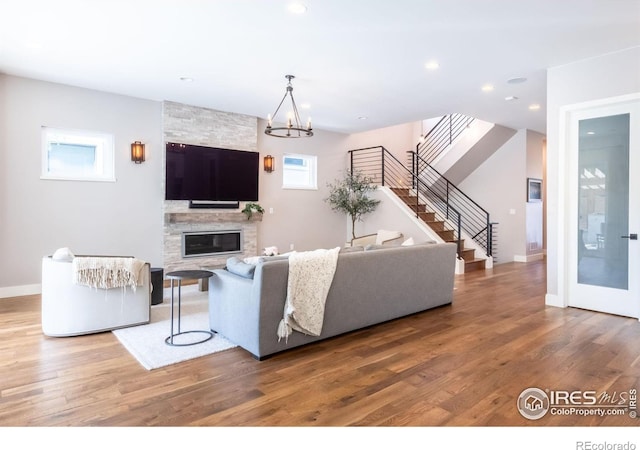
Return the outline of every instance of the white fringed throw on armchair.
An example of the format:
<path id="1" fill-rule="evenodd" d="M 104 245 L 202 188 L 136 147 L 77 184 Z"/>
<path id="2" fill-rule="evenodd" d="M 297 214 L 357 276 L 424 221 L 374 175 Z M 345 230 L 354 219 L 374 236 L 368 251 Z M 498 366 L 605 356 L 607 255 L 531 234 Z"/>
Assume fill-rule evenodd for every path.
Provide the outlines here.
<path id="1" fill-rule="evenodd" d="M 47 256 L 42 259 L 42 330 L 46 336 L 73 336 L 107 331 L 119 328 L 149 323 L 151 302 L 150 264 L 131 258 L 122 258 L 129 260 L 110 259 L 106 261 L 112 270 L 97 269 L 97 261 L 79 261 L 80 270 L 74 270 L 74 257 L 64 260 L 57 259 Z M 86 284 L 76 284 L 75 280 Z"/>

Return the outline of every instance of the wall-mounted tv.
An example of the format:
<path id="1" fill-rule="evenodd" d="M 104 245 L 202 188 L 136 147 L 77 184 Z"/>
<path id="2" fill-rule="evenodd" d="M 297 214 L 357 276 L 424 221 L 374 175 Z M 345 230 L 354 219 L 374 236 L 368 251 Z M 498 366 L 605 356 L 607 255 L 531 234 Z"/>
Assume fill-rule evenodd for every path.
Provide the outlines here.
<path id="1" fill-rule="evenodd" d="M 177 143 L 166 142 L 166 173 L 165 200 L 224 201 L 258 201 L 258 195 L 259 154 L 255 152 L 234 150 Z"/>

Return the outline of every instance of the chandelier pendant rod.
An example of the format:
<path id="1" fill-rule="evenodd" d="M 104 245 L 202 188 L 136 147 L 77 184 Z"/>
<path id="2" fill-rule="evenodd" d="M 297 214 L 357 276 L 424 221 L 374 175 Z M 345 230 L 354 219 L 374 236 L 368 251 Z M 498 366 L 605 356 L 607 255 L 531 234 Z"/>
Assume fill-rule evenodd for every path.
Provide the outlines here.
<path id="1" fill-rule="evenodd" d="M 271 117 L 270 116 L 269 122 L 271 122 L 271 120 L 275 119 L 276 116 L 279 110 L 287 96 L 287 93 L 285 93 L 280 103 Z M 271 125 L 271 123 L 268 124 Z"/>
<path id="2" fill-rule="evenodd" d="M 297 106 L 294 99 L 292 95 L 292 89 L 287 91 L 288 95 L 290 96 L 293 107 L 293 112 L 295 123 L 295 127 L 298 131 L 298 134 L 300 134 L 301 124 L 301 122 Z M 288 127 L 291 128 L 291 122 L 289 119 L 288 123 Z"/>
<path id="3" fill-rule="evenodd" d="M 310 120 L 310 118 L 306 128 L 302 128 L 299 112 L 292 93 L 293 89 L 291 81 L 294 77 L 293 75 L 286 75 L 285 77 L 288 81 L 285 94 L 280 102 L 273 115 L 269 115 L 267 126 L 265 130 L 266 134 L 276 137 L 292 137 L 313 136 Z M 287 97 L 287 95 L 290 97 L 293 111 L 287 115 L 286 125 L 283 127 L 273 127 L 272 122 L 276 117 L 282 105 Z M 297 136 L 291 134 L 292 130 L 297 131 Z"/>

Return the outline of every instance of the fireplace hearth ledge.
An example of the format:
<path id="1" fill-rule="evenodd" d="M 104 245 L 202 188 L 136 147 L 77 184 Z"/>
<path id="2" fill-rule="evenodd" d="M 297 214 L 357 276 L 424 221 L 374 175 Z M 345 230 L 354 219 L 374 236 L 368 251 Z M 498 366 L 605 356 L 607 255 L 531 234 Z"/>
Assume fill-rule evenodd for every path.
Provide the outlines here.
<path id="1" fill-rule="evenodd" d="M 238 212 L 170 212 L 165 214 L 165 224 L 174 224 L 185 223 L 189 224 L 200 223 L 230 223 L 253 222 L 262 222 L 262 214 L 252 214 L 252 216 L 249 220 L 244 213 Z"/>

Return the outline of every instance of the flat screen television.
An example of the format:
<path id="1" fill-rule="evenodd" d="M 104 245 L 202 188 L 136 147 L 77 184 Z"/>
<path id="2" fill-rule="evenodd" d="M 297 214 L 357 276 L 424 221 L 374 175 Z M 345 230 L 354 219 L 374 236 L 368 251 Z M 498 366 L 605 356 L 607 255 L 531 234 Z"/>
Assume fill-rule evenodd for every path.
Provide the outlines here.
<path id="1" fill-rule="evenodd" d="M 221 202 L 258 201 L 259 154 L 257 152 L 234 150 L 167 142 L 166 147 L 166 169 L 165 200 L 183 200 Z"/>

